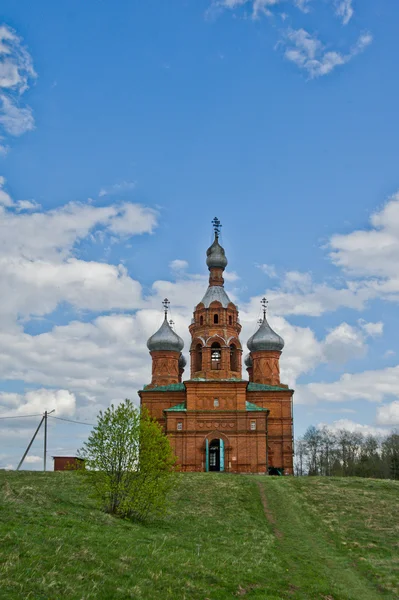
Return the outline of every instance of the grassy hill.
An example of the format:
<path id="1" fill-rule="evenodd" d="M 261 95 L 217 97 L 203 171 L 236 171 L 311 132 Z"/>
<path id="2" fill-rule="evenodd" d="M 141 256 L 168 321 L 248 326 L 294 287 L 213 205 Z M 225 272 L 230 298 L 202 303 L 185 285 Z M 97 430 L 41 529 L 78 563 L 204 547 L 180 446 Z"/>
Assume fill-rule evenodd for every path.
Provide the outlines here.
<path id="1" fill-rule="evenodd" d="M 181 474 L 170 514 L 162 521 L 146 526 L 117 519 L 98 511 L 76 473 L 0 473 L 0 598 L 46 600 L 71 599 L 183 599 L 214 600 L 241 597 L 251 599 L 274 600 L 280 599 L 361 600 L 399 597 L 399 482 L 332 478 L 281 478 L 216 474 Z"/>

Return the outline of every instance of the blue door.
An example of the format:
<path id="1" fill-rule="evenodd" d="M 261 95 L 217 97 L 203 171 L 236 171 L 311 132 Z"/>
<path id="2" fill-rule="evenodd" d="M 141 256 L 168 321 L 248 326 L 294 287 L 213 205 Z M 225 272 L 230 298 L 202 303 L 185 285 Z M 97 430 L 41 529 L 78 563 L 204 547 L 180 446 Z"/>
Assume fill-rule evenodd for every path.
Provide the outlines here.
<path id="1" fill-rule="evenodd" d="M 222 439 L 220 439 L 220 470 L 221 472 L 224 471 L 224 461 L 225 455 L 224 440 Z"/>

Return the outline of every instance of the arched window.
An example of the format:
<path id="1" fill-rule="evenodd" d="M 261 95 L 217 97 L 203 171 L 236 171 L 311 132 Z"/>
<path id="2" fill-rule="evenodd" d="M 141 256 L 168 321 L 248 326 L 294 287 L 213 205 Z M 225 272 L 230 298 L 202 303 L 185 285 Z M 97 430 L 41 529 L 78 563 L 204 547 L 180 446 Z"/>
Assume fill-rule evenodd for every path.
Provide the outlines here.
<path id="1" fill-rule="evenodd" d="M 237 353 L 237 349 L 235 345 L 231 343 L 230 348 L 230 370 L 233 371 L 237 371 L 238 369 Z"/>
<path id="2" fill-rule="evenodd" d="M 218 314 L 214 314 L 214 324 L 218 324 L 219 323 L 219 319 Z"/>
<path id="3" fill-rule="evenodd" d="M 201 344 L 197 344 L 195 351 L 195 371 L 201 371 L 202 369 L 202 348 Z"/>
<path id="4" fill-rule="evenodd" d="M 232 325 L 232 317 L 233 316 L 229 315 L 229 325 Z"/>
<path id="5" fill-rule="evenodd" d="M 212 344 L 211 349 L 211 369 L 214 370 L 220 370 L 221 368 L 221 349 L 220 344 L 216 342 Z"/>
<path id="6" fill-rule="evenodd" d="M 203 320 L 204 322 L 203 316 L 200 316 L 200 325 L 203 325 Z"/>

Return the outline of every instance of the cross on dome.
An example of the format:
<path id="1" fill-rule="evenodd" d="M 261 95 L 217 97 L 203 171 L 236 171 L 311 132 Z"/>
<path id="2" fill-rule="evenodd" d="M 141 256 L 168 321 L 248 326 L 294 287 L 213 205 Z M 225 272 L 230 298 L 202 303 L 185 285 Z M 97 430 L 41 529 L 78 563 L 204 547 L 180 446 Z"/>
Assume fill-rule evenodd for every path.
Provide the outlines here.
<path id="1" fill-rule="evenodd" d="M 222 225 L 221 224 L 220 220 L 216 217 L 212 220 L 212 223 L 216 237 L 219 237 Z"/>
<path id="2" fill-rule="evenodd" d="M 166 298 L 165 298 L 162 303 L 164 308 L 165 315 L 165 319 L 167 316 L 170 303 L 170 301 Z"/>

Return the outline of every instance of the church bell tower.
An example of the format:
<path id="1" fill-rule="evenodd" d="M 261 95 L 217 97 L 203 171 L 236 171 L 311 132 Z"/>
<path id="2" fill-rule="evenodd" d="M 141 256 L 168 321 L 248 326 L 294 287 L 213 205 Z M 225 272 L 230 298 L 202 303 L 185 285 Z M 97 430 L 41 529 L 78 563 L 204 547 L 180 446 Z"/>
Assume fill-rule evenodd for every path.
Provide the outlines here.
<path id="1" fill-rule="evenodd" d="M 164 300 L 164 318 L 159 330 L 149 338 L 147 344 L 152 360 L 152 380 L 139 393 L 141 402 L 160 423 L 169 436 L 182 471 L 207 471 L 246 472 L 270 474 L 293 474 L 292 407 L 293 390 L 280 382 L 279 360 L 285 341 L 270 327 L 267 317 L 267 299 L 262 300 L 263 317 L 256 331 L 247 342 L 249 353 L 244 360 L 249 380 L 242 378 L 242 346 L 240 340 L 241 326 L 237 307 L 225 292 L 223 275 L 228 263 L 224 249 L 220 243 L 221 222 L 216 217 L 212 222 L 214 239 L 206 254 L 206 262 L 209 272 L 209 285 L 202 299 L 195 307 L 189 330 L 191 336 L 190 351 L 190 378 L 182 381 L 186 360 L 182 353 L 184 343 L 168 320 L 168 299 Z"/>

